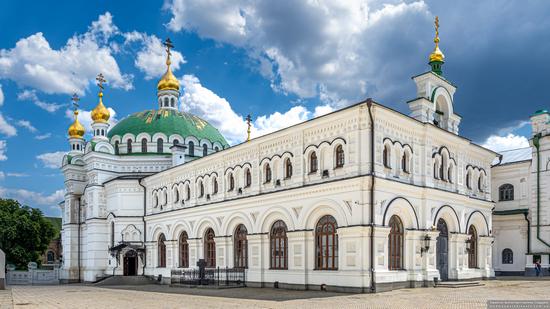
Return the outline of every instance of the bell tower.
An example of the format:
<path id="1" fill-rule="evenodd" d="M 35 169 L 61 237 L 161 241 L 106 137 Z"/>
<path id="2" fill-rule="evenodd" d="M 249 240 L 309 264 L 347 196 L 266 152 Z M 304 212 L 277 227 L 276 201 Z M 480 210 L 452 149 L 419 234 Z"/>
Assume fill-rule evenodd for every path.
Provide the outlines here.
<path id="1" fill-rule="evenodd" d="M 78 111 L 78 101 L 80 100 L 76 93 L 75 93 L 72 98 L 74 110 L 73 115 L 74 113 L 74 120 L 68 129 L 69 142 L 70 146 L 70 150 L 69 154 L 75 156 L 73 155 L 83 154 L 84 152 L 85 141 L 84 139 L 85 129 L 83 125 L 79 122 L 78 117 L 79 112 Z"/>
<path id="2" fill-rule="evenodd" d="M 179 90 L 180 88 L 179 82 L 173 74 L 171 70 L 171 50 L 174 46 L 169 38 L 163 43 L 166 48 L 167 57 L 166 60 L 167 69 L 164 75 L 162 76 L 157 85 L 157 93 L 159 108 L 160 109 L 178 110 L 178 102 L 180 94 Z"/>
<path id="3" fill-rule="evenodd" d="M 439 20 L 437 16 L 435 19 L 435 36 L 434 40 L 435 46 L 433 51 L 429 56 L 429 63 L 431 70 L 427 72 L 413 77 L 417 87 L 417 98 L 407 102 L 411 111 L 410 116 L 422 122 L 430 123 L 438 127 L 458 135 L 461 117 L 454 113 L 453 103 L 456 87 L 449 81 L 443 77 L 442 66 L 443 66 L 445 57 L 439 47 Z"/>

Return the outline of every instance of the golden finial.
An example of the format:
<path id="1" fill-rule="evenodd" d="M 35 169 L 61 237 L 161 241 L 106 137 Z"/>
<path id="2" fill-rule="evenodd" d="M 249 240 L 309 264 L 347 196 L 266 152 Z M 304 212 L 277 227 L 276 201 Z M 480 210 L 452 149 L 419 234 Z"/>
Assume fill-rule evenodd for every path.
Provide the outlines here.
<path id="1" fill-rule="evenodd" d="M 249 113 L 246 118 L 247 126 L 248 126 L 247 131 L 247 141 L 250 141 L 251 129 L 251 116 Z"/>
<path id="2" fill-rule="evenodd" d="M 167 70 L 157 84 L 157 88 L 159 91 L 164 90 L 174 90 L 179 91 L 179 86 L 180 88 L 179 82 L 172 72 L 170 67 L 171 63 L 171 50 L 174 46 L 168 37 L 163 44 L 166 48 L 167 57 L 166 60 Z"/>
<path id="3" fill-rule="evenodd" d="M 70 138 L 81 138 L 85 135 L 85 130 L 83 126 L 78 120 L 78 106 L 79 108 L 78 101 L 80 100 L 77 94 L 75 93 L 71 98 L 74 110 L 73 115 L 74 113 L 74 121 L 71 125 L 68 130 L 68 134 Z"/>
<path id="4" fill-rule="evenodd" d="M 98 81 L 97 85 L 99 88 L 99 94 L 98 92 L 99 101 L 98 105 L 93 109 L 91 113 L 91 117 L 94 122 L 99 122 L 104 123 L 108 122 L 108 121 L 110 117 L 110 113 L 108 109 L 104 106 L 102 100 L 104 87 L 103 83 L 107 82 L 104 77 L 102 73 L 99 73 L 97 77 L 96 76 L 97 83 Z"/>
<path id="5" fill-rule="evenodd" d="M 429 62 L 432 67 L 432 71 L 440 75 L 442 74 L 441 67 L 441 66 L 444 61 L 444 55 L 440 49 L 439 46 L 440 39 L 439 36 L 439 19 L 437 15 L 435 18 L 434 26 L 435 24 L 435 35 L 434 40 L 435 46 L 433 51 L 430 55 L 429 58 Z"/>

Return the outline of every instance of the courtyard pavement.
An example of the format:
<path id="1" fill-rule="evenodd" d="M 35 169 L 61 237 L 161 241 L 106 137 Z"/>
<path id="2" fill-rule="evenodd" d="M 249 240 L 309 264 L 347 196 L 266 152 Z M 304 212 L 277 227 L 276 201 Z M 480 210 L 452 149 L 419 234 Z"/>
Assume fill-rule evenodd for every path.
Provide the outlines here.
<path id="1" fill-rule="evenodd" d="M 374 294 L 350 294 L 315 291 L 294 291 L 266 288 L 202 289 L 178 288 L 158 285 L 99 287 L 90 285 L 14 286 L 5 291 L 0 291 L 0 309 L 9 308 L 225 308 L 356 308 L 485 308 L 488 300 L 550 300 L 550 280 L 532 279 L 527 280 L 523 278 L 509 278 L 482 282 L 484 286 L 461 288 L 426 288 L 404 289 Z"/>

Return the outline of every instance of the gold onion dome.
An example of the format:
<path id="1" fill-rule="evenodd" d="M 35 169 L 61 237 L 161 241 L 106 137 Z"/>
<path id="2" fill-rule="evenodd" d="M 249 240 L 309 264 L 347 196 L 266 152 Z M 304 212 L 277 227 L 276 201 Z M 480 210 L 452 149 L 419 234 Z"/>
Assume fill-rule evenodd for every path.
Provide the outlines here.
<path id="1" fill-rule="evenodd" d="M 110 113 L 108 109 L 103 105 L 102 100 L 103 93 L 101 91 L 99 94 L 99 102 L 97 106 L 93 109 L 91 113 L 91 117 L 94 122 L 107 123 L 110 117 Z"/>
<path id="2" fill-rule="evenodd" d="M 435 22 L 435 30 L 436 34 L 434 38 L 434 40 L 435 46 L 433 51 L 429 56 L 429 62 L 444 62 L 445 57 L 441 50 L 439 48 L 439 41 L 440 43 L 439 34 L 439 20 L 437 16 L 436 15 Z"/>
<path id="3" fill-rule="evenodd" d="M 170 65 L 171 63 L 169 58 L 168 58 L 166 63 L 168 67 L 167 66 L 167 70 L 165 73 L 159 81 L 157 85 L 157 89 L 160 91 L 165 90 L 172 90 L 179 91 L 180 87 L 179 81 L 178 80 L 174 75 L 171 70 Z"/>
<path id="4" fill-rule="evenodd" d="M 85 133 L 85 129 L 83 125 L 78 121 L 78 111 L 75 110 L 74 113 L 75 120 L 74 121 L 71 125 L 68 130 L 68 134 L 70 138 L 83 138 L 83 137 Z"/>

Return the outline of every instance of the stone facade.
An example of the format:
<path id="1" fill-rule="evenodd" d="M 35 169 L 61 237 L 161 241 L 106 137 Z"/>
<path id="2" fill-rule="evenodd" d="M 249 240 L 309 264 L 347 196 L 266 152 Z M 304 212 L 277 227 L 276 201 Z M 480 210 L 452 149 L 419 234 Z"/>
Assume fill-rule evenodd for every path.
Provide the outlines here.
<path id="1" fill-rule="evenodd" d="M 217 267 L 235 267 L 236 255 L 235 229 L 242 224 L 246 229 L 247 280 L 250 285 L 316 289 L 323 285 L 330 289 L 365 292 L 423 285 L 435 278 L 455 280 L 493 277 L 492 256 L 492 203 L 491 163 L 497 154 L 481 147 L 458 135 L 459 116 L 453 112 L 452 101 L 455 88 L 441 76 L 430 72 L 414 77 L 418 87 L 417 99 L 410 102 L 412 114 L 407 116 L 370 100 L 193 160 L 183 163 L 167 155 L 132 156 L 115 154 L 112 140 L 99 142 L 92 147 L 89 142 L 82 154 L 65 158 L 62 167 L 66 180 L 66 196 L 63 205 L 63 264 L 61 277 L 69 281 L 94 281 L 103 276 L 132 274 L 163 277 L 168 283 L 172 269 L 182 267 L 182 261 L 194 268 L 198 260 L 212 254 L 206 250 L 205 231 L 213 230 L 215 246 L 213 261 Z M 336 221 L 335 240 L 330 245 L 335 266 L 329 270 L 320 267 L 317 235 L 320 220 L 328 216 Z M 273 247 L 273 228 L 279 220 L 287 227 L 284 249 Z M 284 251 L 284 267 L 274 267 L 273 256 Z M 186 235 L 185 260 L 182 251 L 182 235 Z M 444 235 L 436 228 L 442 222 L 447 227 Z M 390 221 L 399 223 L 394 228 Z"/>

